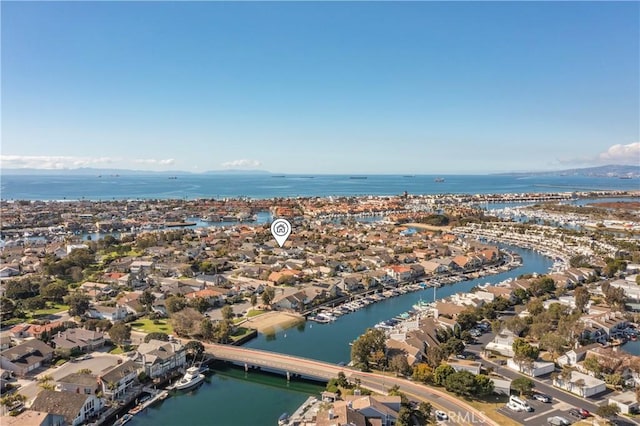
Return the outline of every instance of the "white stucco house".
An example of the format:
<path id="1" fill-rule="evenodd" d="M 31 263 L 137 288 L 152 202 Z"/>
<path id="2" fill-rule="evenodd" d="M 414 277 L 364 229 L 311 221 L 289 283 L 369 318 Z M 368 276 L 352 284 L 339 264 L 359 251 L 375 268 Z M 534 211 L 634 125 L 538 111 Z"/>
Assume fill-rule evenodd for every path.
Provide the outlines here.
<path id="1" fill-rule="evenodd" d="M 555 364 L 553 362 L 535 361 L 531 363 L 518 363 L 512 358 L 507 360 L 507 367 L 515 371 L 517 371 L 532 377 L 536 377 L 544 375 L 553 372 L 555 368 Z"/>
<path id="2" fill-rule="evenodd" d="M 561 376 L 556 377 L 553 382 L 554 386 L 561 388 L 582 397 L 589 397 L 600 393 L 606 391 L 606 383 L 603 381 L 577 371 L 572 371 L 570 377 L 564 380 Z"/>

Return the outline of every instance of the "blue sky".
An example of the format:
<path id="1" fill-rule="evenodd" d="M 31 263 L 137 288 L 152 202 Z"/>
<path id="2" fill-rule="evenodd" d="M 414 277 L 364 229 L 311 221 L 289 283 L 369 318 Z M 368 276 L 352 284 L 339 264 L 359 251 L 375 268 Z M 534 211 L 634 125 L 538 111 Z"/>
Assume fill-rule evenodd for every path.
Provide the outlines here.
<path id="1" fill-rule="evenodd" d="M 473 173 L 554 169 L 613 163 L 640 164 L 640 4 L 636 2 L 429 3 L 335 2 L 230 3 L 220 2 L 2 2 L 2 167 L 93 167 L 199 171 L 229 168 L 256 168 L 282 173 Z"/>

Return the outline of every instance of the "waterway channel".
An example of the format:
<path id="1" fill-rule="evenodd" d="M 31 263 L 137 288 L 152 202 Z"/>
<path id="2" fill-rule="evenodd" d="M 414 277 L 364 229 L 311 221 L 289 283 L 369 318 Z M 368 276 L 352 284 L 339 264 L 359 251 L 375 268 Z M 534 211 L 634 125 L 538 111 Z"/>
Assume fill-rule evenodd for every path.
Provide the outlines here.
<path id="1" fill-rule="evenodd" d="M 205 384 L 195 391 L 171 397 L 158 406 L 139 414 L 128 424 L 133 426 L 216 425 L 274 425 L 282 412 L 293 412 L 308 396 L 320 391 L 323 387 L 303 382 L 287 383 L 286 378 L 253 372 L 247 374 L 239 369 L 215 370 Z M 349 343 L 358 337 L 365 329 L 408 310 L 419 300 L 433 301 L 433 289 L 429 288 L 382 301 L 340 318 L 333 323 L 321 324 L 308 322 L 297 327 L 278 331 L 269 335 L 261 335 L 244 346 L 300 356 L 336 363 L 349 361 L 350 353 Z M 508 272 L 437 288 L 435 298 L 440 299 L 458 292 L 468 292 L 475 286 L 486 283 L 495 283 L 524 274 L 537 273 L 546 273 L 552 265 L 552 260 L 533 251 L 504 245 L 509 249 L 522 255 L 523 265 Z"/>

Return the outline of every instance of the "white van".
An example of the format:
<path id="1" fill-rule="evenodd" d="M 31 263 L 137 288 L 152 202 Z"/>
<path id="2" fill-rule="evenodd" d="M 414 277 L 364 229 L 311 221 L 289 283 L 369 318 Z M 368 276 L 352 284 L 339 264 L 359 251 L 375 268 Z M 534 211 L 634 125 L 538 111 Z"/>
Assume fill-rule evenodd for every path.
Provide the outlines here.
<path id="1" fill-rule="evenodd" d="M 527 412 L 533 411 L 533 408 L 524 400 L 515 395 L 511 395 L 509 399 L 509 403 L 520 408 L 524 411 L 529 411 Z"/>

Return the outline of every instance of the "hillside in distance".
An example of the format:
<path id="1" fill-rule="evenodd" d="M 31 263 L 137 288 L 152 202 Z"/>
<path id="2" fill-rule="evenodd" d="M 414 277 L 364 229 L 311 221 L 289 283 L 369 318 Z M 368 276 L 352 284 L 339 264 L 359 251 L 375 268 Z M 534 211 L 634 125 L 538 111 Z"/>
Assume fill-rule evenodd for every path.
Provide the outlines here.
<path id="1" fill-rule="evenodd" d="M 502 173 L 498 175 L 519 176 L 580 176 L 603 177 L 627 177 L 636 178 L 640 177 L 640 165 L 636 166 L 632 165 L 605 165 L 603 166 L 567 169 L 554 171 L 534 172 L 524 172 Z"/>

